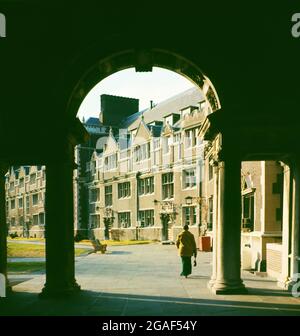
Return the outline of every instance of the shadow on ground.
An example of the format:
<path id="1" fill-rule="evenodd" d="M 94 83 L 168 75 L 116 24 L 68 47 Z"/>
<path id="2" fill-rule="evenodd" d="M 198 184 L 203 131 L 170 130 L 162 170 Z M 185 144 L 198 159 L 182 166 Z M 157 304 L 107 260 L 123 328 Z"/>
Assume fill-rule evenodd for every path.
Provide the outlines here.
<path id="1" fill-rule="evenodd" d="M 260 315 L 267 316 L 274 315 L 278 316 L 285 315 L 293 315 L 300 316 L 300 299 L 298 304 L 290 304 L 259 302 L 255 301 L 253 302 L 217 297 L 214 299 L 195 299 L 178 297 L 145 295 L 132 295 L 121 293 L 100 292 L 84 290 L 72 296 L 58 299 L 40 299 L 36 293 L 25 292 L 27 293 L 15 292 L 11 293 L 9 297 L 0 300 L 0 316 L 44 316 L 48 315 L 53 316 L 190 316 L 233 315 L 244 316 L 250 315 L 255 316 Z M 250 288 L 248 297 L 253 295 L 274 296 L 278 297 L 289 295 L 286 292 L 273 290 L 262 290 L 255 288 Z"/>

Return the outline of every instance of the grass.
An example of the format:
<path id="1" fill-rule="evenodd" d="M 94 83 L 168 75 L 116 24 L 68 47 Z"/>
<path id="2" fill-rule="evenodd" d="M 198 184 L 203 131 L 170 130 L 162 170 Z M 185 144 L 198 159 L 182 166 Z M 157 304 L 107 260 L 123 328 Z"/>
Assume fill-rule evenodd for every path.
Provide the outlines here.
<path id="1" fill-rule="evenodd" d="M 34 258 L 45 257 L 45 245 L 27 244 L 8 242 L 8 257 L 13 258 Z M 88 252 L 88 250 L 87 249 L 79 248 L 75 248 L 75 256 L 79 256 Z"/>
<path id="2" fill-rule="evenodd" d="M 123 240 L 119 241 L 109 240 L 100 240 L 101 244 L 106 244 L 109 246 L 117 246 L 132 245 L 149 244 L 155 242 L 151 240 Z M 89 240 L 82 240 L 79 242 L 75 244 L 78 244 L 91 245 L 91 241 Z"/>
<path id="3" fill-rule="evenodd" d="M 45 262 L 8 262 L 8 273 L 18 273 L 25 274 L 42 271 L 45 270 Z"/>
<path id="4" fill-rule="evenodd" d="M 46 240 L 43 238 L 32 238 L 18 237 L 12 238 L 8 236 L 7 239 L 17 241 L 40 241 L 42 242 Z"/>

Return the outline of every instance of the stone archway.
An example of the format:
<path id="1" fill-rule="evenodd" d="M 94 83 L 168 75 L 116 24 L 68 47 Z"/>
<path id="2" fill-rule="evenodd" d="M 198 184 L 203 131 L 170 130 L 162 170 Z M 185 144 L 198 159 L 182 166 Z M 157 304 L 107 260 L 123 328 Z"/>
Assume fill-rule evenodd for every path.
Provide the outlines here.
<path id="1" fill-rule="evenodd" d="M 93 64 L 88 65 L 88 67 L 78 80 L 74 82 L 72 88 L 70 85 L 70 94 L 66 108 L 70 117 L 75 116 L 82 102 L 85 97 L 95 85 L 105 78 L 119 71 L 130 68 L 135 68 L 137 72 L 151 72 L 153 67 L 159 67 L 176 72 L 178 74 L 183 76 L 194 83 L 203 93 L 213 113 L 221 108 L 221 104 L 216 90 L 209 78 L 197 65 L 176 53 L 171 52 L 161 49 L 146 49 L 140 50 L 133 49 L 121 51 L 100 59 Z M 83 60 L 78 60 L 79 64 Z"/>
<path id="2" fill-rule="evenodd" d="M 72 78 L 67 77 L 70 83 L 63 83 L 65 99 L 65 109 L 69 119 L 74 121 L 78 110 L 83 100 L 93 86 L 103 79 L 116 72 L 125 69 L 134 67 L 138 71 L 151 71 L 154 66 L 160 67 L 171 70 L 191 80 L 203 93 L 209 108 L 205 121 L 201 128 L 199 136 L 211 142 L 216 175 L 216 189 L 218 197 L 214 203 L 216 207 L 213 227 L 214 235 L 214 254 L 213 275 L 211 283 L 213 291 L 218 294 L 245 293 L 245 288 L 241 279 L 240 250 L 241 233 L 240 228 L 241 215 L 240 210 L 240 184 L 241 152 L 234 158 L 230 154 L 235 145 L 232 136 L 228 136 L 228 125 L 232 127 L 231 120 L 228 121 L 221 110 L 221 104 L 216 91 L 210 80 L 196 64 L 175 53 L 160 49 L 128 49 L 108 56 L 92 62 L 80 60 L 77 62 L 86 64 L 82 71 Z M 70 274 L 65 274 L 67 282 L 60 278 L 63 288 L 58 290 L 56 280 L 56 273 L 52 277 L 51 284 L 46 283 L 44 294 L 48 292 L 46 287 L 50 288 L 49 292 L 56 292 L 69 291 L 79 289 L 74 277 L 74 257 L 72 253 L 67 262 L 70 266 Z M 68 235 L 65 235 L 62 245 L 71 246 L 73 238 L 68 230 Z M 73 210 L 68 202 L 64 208 L 67 218 L 73 218 Z M 57 262 L 57 252 L 55 257 L 47 254 L 47 263 L 53 265 Z M 74 140 L 68 148 L 69 160 L 73 160 L 72 150 L 76 144 Z M 50 235 L 48 235 L 48 249 L 53 251 Z M 161 221 L 165 228 L 164 232 L 167 232 L 166 218 Z M 48 266 L 47 279 L 51 278 L 51 270 Z M 72 162 L 65 166 L 71 168 Z M 55 203 L 52 198 L 51 205 Z M 48 217 L 47 223 L 51 222 Z M 68 270 L 61 265 L 62 269 Z M 165 233 L 164 238 L 168 238 Z"/>

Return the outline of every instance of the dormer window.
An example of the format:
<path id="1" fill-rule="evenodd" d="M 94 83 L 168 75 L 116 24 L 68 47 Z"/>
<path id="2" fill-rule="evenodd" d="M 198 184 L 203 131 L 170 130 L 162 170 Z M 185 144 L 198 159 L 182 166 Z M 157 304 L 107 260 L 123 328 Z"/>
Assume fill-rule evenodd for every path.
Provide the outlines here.
<path id="1" fill-rule="evenodd" d="M 181 110 L 182 117 L 183 119 L 187 116 L 192 114 L 194 110 L 198 110 L 198 107 L 194 106 L 189 106 Z"/>
<path id="2" fill-rule="evenodd" d="M 34 184 L 36 181 L 36 174 L 34 173 L 30 175 L 30 184 Z"/>
<path id="3" fill-rule="evenodd" d="M 180 115 L 178 114 L 173 114 L 175 113 L 171 114 L 165 117 L 164 120 L 165 124 L 168 124 L 172 126 L 173 125 L 180 119 Z"/>

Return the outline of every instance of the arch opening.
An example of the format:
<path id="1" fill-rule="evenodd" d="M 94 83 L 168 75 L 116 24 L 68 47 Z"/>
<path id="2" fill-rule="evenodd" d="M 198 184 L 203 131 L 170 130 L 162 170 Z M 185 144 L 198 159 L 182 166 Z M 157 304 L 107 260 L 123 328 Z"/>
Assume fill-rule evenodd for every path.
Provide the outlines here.
<path id="1" fill-rule="evenodd" d="M 174 53 L 159 49 L 152 49 L 150 50 L 129 50 L 113 54 L 96 62 L 88 67 L 71 89 L 69 99 L 67 103 L 67 110 L 70 117 L 76 115 L 81 103 L 94 86 L 109 76 L 119 71 L 131 68 L 135 68 L 136 72 L 149 72 L 155 67 L 166 69 L 174 72 L 184 77 L 190 81 L 200 89 L 211 108 L 212 113 L 222 107 L 216 90 L 209 78 L 197 65 L 181 56 Z"/>

